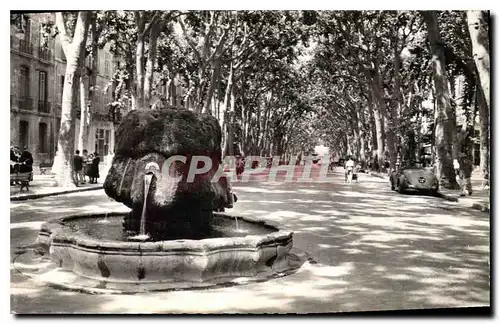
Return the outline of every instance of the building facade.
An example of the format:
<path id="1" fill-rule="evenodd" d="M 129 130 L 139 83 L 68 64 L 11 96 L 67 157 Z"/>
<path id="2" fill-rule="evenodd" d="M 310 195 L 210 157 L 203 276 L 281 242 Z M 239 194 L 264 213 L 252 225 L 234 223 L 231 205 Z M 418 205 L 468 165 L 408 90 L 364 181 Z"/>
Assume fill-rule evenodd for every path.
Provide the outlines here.
<path id="1" fill-rule="evenodd" d="M 47 18 L 47 14 L 30 14 L 24 16 L 24 37 L 16 37 L 16 28 L 11 28 L 10 57 L 11 73 L 10 86 L 11 90 L 10 101 L 10 133 L 11 145 L 22 147 L 27 146 L 29 151 L 33 154 L 35 165 L 52 165 L 57 147 L 57 141 L 61 117 L 62 94 L 66 67 L 66 61 L 59 37 L 51 38 L 43 42 L 42 21 Z M 97 85 L 93 100 L 90 104 L 90 115 L 91 120 L 88 139 L 85 147 L 90 153 L 99 152 L 102 163 L 107 163 L 114 150 L 115 126 L 112 120 L 108 117 L 108 105 L 112 97 L 111 91 L 106 91 L 109 80 L 113 74 L 114 63 L 115 59 L 107 47 L 98 51 L 97 60 L 97 71 L 91 71 L 91 58 L 86 59 L 86 63 L 89 73 L 97 73 L 96 81 Z M 78 141 L 80 120 L 76 119 L 75 146 L 78 147 Z M 79 99 L 75 110 L 80 111 Z"/>

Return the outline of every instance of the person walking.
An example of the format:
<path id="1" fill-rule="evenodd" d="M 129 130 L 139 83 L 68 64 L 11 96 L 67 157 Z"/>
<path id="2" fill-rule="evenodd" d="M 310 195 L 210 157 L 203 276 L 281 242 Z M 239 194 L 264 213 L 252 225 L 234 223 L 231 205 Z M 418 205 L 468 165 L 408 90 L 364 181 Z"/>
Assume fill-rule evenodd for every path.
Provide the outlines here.
<path id="1" fill-rule="evenodd" d="M 97 179 L 99 178 L 99 165 L 100 161 L 99 154 L 96 152 L 95 152 L 93 157 L 89 172 L 90 179 L 90 183 L 94 183 L 93 184 L 97 183 Z"/>
<path id="2" fill-rule="evenodd" d="M 73 180 L 76 186 L 78 186 L 81 182 L 83 185 L 83 177 L 82 173 L 83 165 L 83 158 L 79 155 L 81 151 L 77 150 L 76 149 L 74 157 L 73 155 L 73 163 L 72 165 L 73 169 L 72 176 L 73 174 Z"/>
<path id="3" fill-rule="evenodd" d="M 352 182 L 353 174 L 354 170 L 354 166 L 355 164 L 352 158 L 349 156 L 346 162 L 344 167 L 345 169 L 345 182 L 350 183 Z"/>

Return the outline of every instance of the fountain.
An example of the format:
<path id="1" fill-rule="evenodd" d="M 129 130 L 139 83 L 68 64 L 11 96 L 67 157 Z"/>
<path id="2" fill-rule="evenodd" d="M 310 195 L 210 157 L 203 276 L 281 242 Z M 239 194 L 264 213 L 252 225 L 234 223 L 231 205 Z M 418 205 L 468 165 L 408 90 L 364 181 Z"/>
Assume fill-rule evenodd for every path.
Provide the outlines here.
<path id="1" fill-rule="evenodd" d="M 133 110 L 123 120 L 118 130 L 115 156 L 104 184 L 105 194 L 132 209 L 129 213 L 108 213 L 101 215 L 73 215 L 43 223 L 37 242 L 51 258 L 44 275 L 37 278 L 42 281 L 82 290 L 106 289 L 130 292 L 201 287 L 245 281 L 260 280 L 286 274 L 297 269 L 304 260 L 292 252 L 293 232 L 280 230 L 275 224 L 247 217 L 228 215 L 223 209 L 232 207 L 234 198 L 228 178 L 222 177 L 216 182 L 210 181 L 221 164 L 221 131 L 217 120 L 211 116 L 198 114 L 183 109 Z M 193 182 L 186 181 L 191 160 L 194 155 L 210 156 L 213 165 L 206 173 L 197 174 Z M 175 155 L 186 156 L 186 163 L 172 163 L 167 170 L 160 170 L 165 160 Z"/>

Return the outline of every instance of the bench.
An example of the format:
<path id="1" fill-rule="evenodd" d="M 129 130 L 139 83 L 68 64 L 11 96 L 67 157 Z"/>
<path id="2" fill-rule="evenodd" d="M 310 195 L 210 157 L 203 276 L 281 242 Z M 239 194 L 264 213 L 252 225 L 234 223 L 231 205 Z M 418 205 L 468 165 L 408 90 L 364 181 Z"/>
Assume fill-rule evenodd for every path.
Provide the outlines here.
<path id="1" fill-rule="evenodd" d="M 15 183 L 14 184 L 18 182 L 20 185 L 20 190 L 21 192 L 24 187 L 28 192 L 29 190 L 29 183 L 32 179 L 32 172 L 26 172 L 22 173 L 14 173 L 10 174 L 10 179 L 11 183 Z"/>

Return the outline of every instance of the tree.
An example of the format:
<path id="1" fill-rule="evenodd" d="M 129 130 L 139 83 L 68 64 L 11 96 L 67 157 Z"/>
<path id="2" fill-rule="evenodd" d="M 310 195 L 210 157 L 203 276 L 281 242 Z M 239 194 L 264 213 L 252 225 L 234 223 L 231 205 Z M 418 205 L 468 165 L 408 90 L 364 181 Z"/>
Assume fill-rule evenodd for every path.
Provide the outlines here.
<path id="1" fill-rule="evenodd" d="M 467 11 L 467 20 L 469 28 L 469 31 L 472 42 L 474 61 L 479 74 L 479 78 L 481 83 L 481 87 L 486 101 L 487 108 L 490 109 L 490 68 L 489 45 L 489 13 L 486 11 Z"/>
<path id="2" fill-rule="evenodd" d="M 58 185 L 63 187 L 74 186 L 72 178 L 72 159 L 75 147 L 75 134 L 76 112 L 75 108 L 77 105 L 76 100 L 79 89 L 80 76 L 85 52 L 85 48 L 90 20 L 91 12 L 83 11 L 77 13 L 76 24 L 71 27 L 72 15 L 60 12 L 56 13 L 56 24 L 64 53 L 67 60 L 62 99 L 61 122 L 57 144 L 57 152 L 54 161 L 52 172 L 56 174 L 56 181 Z"/>
<path id="3" fill-rule="evenodd" d="M 481 89 L 479 97 L 480 138 L 480 146 L 481 155 L 480 168 L 484 178 L 489 180 L 489 134 L 490 128 L 489 124 L 490 114 L 490 68 L 489 45 L 489 13 L 486 11 L 467 11 L 467 19 L 470 36 L 472 41 L 473 55 L 476 68 L 480 79 Z"/>
<path id="4" fill-rule="evenodd" d="M 450 102 L 450 93 L 444 59 L 444 51 L 438 25 L 437 14 L 435 11 L 423 11 L 422 14 L 427 25 L 430 48 L 432 55 L 433 73 L 435 93 L 436 107 L 434 120 L 435 124 L 435 134 L 436 158 L 435 162 L 436 174 L 442 187 L 453 189 L 458 187 L 456 180 L 453 166 L 452 145 L 452 132 L 456 132 L 453 126 L 452 120 L 454 116 Z"/>

